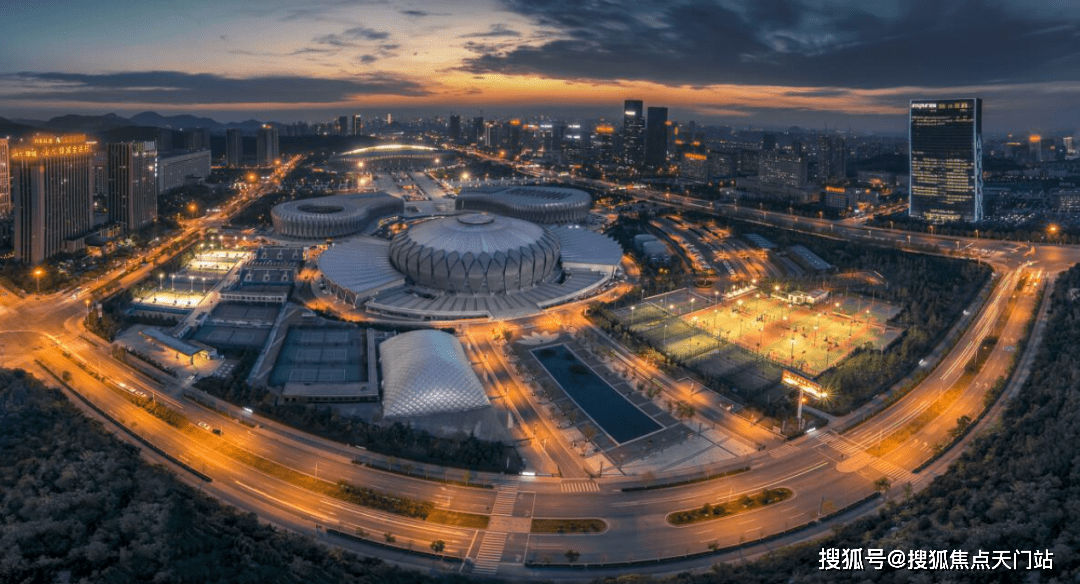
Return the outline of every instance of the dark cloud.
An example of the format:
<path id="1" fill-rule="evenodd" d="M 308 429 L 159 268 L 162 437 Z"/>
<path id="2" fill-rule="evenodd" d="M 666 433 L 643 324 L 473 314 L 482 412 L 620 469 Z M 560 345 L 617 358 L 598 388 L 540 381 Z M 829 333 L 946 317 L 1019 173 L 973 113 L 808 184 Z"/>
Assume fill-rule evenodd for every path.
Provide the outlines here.
<path id="1" fill-rule="evenodd" d="M 887 17 L 869 11 L 875 4 L 838 0 L 812 6 L 797 0 L 744 0 L 738 5 L 701 0 L 678 2 L 650 0 L 624 4 L 608 0 L 502 0 L 505 7 L 549 31 L 548 39 L 481 54 L 466 60 L 463 69 L 475 73 L 527 74 L 563 78 L 646 80 L 675 85 L 748 84 L 874 88 L 914 85 L 940 87 L 990 83 L 1019 83 L 1080 79 L 1080 20 L 1074 15 L 1052 17 L 990 0 L 913 0 L 898 3 L 899 13 Z"/>
<path id="2" fill-rule="evenodd" d="M 329 21 L 337 20 L 335 15 L 342 9 L 346 9 L 374 5 L 385 5 L 391 0 L 322 0 L 316 1 L 308 0 L 301 6 L 290 7 L 278 18 L 283 21 L 302 20 Z"/>
<path id="3" fill-rule="evenodd" d="M 218 104 L 258 102 L 287 103 L 330 103 L 346 100 L 357 95 L 385 95 L 418 96 L 427 95 L 427 90 L 417 82 L 388 73 L 355 74 L 341 80 L 301 76 L 265 76 L 245 78 L 232 78 L 209 74 L 192 74 L 169 71 L 149 71 L 102 74 L 80 74 L 49 72 L 25 72 L 0 75 L 0 83 L 8 89 L 2 98 L 43 101 L 75 101 L 101 103 Z"/>
<path id="4" fill-rule="evenodd" d="M 317 44 L 338 47 L 352 47 L 359 46 L 360 41 L 385 40 L 391 35 L 388 32 L 376 30 L 361 26 L 346 29 L 340 33 L 335 33 L 323 35 L 313 38 L 312 42 Z"/>
<path id="5" fill-rule="evenodd" d="M 421 10 L 410 9 L 408 10 L 401 10 L 400 13 L 407 16 L 411 17 L 420 18 L 426 17 L 432 15 L 432 13 L 427 11 Z"/>
<path id="6" fill-rule="evenodd" d="M 373 53 L 365 53 L 357 57 L 357 61 L 362 64 L 368 65 L 382 59 L 393 57 L 398 55 L 399 44 L 393 44 L 385 43 L 378 46 Z"/>
<path id="7" fill-rule="evenodd" d="M 494 24 L 486 31 L 461 35 L 461 38 L 485 38 L 508 37 L 522 37 L 521 33 L 515 30 L 509 28 L 502 24 Z"/>

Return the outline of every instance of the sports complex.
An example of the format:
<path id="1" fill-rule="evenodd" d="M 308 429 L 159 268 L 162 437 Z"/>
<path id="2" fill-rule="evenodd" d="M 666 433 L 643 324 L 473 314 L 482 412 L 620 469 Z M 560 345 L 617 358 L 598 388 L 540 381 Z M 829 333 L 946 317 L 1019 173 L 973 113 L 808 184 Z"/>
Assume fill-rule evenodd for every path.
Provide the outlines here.
<path id="1" fill-rule="evenodd" d="M 669 356 L 701 365 L 704 370 L 720 373 L 746 374 L 735 369 L 750 367 L 763 372 L 763 380 L 786 368 L 816 376 L 843 360 L 857 348 L 868 345 L 881 351 L 898 338 L 904 330 L 887 324 L 899 312 L 898 308 L 888 303 L 860 298 L 831 295 L 814 303 L 792 301 L 800 295 L 747 289 L 736 297 L 705 296 L 685 289 L 647 298 L 634 305 L 617 310 L 616 315 L 623 324 Z"/>

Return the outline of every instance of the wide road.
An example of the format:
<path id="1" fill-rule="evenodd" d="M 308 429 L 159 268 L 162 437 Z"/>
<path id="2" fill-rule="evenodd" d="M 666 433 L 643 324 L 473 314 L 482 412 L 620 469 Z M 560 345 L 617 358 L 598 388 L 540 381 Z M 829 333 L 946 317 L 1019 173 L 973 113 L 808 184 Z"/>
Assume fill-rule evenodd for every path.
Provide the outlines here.
<path id="1" fill-rule="evenodd" d="M 1045 286 L 1017 288 L 1022 276 L 1043 281 L 1080 258 L 1076 248 L 979 241 L 998 271 L 998 282 L 961 339 L 943 355 L 931 374 L 906 396 L 862 423 L 843 418 L 831 428 L 738 460 L 751 470 L 720 479 L 652 491 L 622 492 L 641 481 L 626 478 L 524 477 L 482 474 L 473 480 L 495 486 L 486 490 L 408 477 L 354 464 L 354 458 L 389 465 L 387 458 L 328 441 L 253 416 L 257 429 L 242 425 L 184 399 L 177 383 L 161 385 L 111 358 L 108 346 L 80 329 L 84 303 L 58 294 L 8 300 L 0 316 L 0 344 L 4 345 L 3 364 L 41 373 L 37 360 L 56 373 L 69 372 L 71 386 L 122 425 L 214 481 L 202 487 L 227 502 L 286 528 L 321 536 L 336 544 L 413 565 L 459 569 L 473 574 L 554 579 L 582 577 L 578 572 L 525 566 L 525 562 L 563 562 L 568 548 L 581 553 L 578 562 L 599 563 L 676 557 L 749 542 L 797 527 L 821 515 L 842 509 L 874 493 L 877 479 L 888 478 L 892 496 L 906 482 L 917 491 L 933 477 L 912 471 L 932 455 L 932 446 L 943 440 L 961 415 L 976 416 L 985 390 L 1000 376 Z M 343 502 L 252 466 L 253 456 L 313 481 L 347 481 L 382 491 L 434 502 L 436 508 L 490 516 L 489 529 L 457 527 L 410 519 Z M 879 243 L 893 243 L 946 253 L 958 247 L 956 238 L 908 234 L 846 226 L 756 211 L 754 220 Z M 665 521 L 668 514 L 775 487 L 792 489 L 794 497 L 768 507 L 686 527 L 674 527 Z M 446 542 L 446 555 L 470 559 L 464 564 L 448 563 L 323 535 L 326 526 L 380 540 L 390 533 L 397 549 L 425 550 L 436 538 Z M 598 517 L 607 521 L 607 532 L 595 535 L 529 534 L 530 517 Z M 219 436 L 194 425 L 180 430 L 148 414 L 126 397 L 124 387 L 149 394 L 191 419 L 222 430 Z M 496 346 L 478 338 L 471 340 L 487 358 L 487 365 L 514 403 L 525 409 Z M 633 568 L 635 572 L 671 572 L 740 556 L 736 551 L 709 557 Z M 999 336 L 985 368 L 965 378 L 963 371 L 985 336 Z M 461 479 L 462 472 L 415 464 L 433 475 Z M 152 264 L 124 277 L 125 286 L 148 274 Z M 574 454 L 554 448 L 551 461 L 558 466 Z M 211 225 L 208 218 L 186 227 L 186 235 Z M 184 481 L 201 482 L 188 472 L 177 470 Z M 627 570 L 596 568 L 590 576 Z M 886 445 L 890 450 L 881 457 L 873 453 Z M 89 376 L 77 363 L 108 381 Z M 530 422 L 526 409 L 516 411 Z M 807 531 L 784 540 L 811 535 Z"/>

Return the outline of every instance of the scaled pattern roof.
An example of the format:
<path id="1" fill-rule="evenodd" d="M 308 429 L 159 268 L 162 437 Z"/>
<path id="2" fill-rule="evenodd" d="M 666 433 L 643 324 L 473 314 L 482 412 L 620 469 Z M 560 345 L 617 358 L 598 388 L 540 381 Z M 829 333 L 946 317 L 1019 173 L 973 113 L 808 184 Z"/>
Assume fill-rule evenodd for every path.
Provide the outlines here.
<path id="1" fill-rule="evenodd" d="M 407 232 L 407 238 L 421 245 L 435 247 L 446 252 L 471 253 L 475 254 L 503 252 L 533 245 L 544 236 L 544 229 L 536 224 L 504 216 L 480 214 L 465 214 L 460 216 L 436 219 L 412 226 Z"/>
<path id="2" fill-rule="evenodd" d="M 379 347 L 384 383 L 383 416 L 390 419 L 470 411 L 490 405 L 481 383 L 472 368 L 459 341 L 451 334 L 435 330 L 417 330 L 400 334 L 382 342 Z"/>
<path id="3" fill-rule="evenodd" d="M 526 289 L 551 280 L 558 275 L 559 241 L 552 233 L 533 223 L 502 216 L 479 214 L 468 214 L 438 219 L 417 225 L 395 237 L 390 246 L 390 262 L 416 285 L 457 293 L 490 294 Z"/>
<path id="4" fill-rule="evenodd" d="M 357 294 L 363 294 L 367 291 L 404 283 L 404 276 L 391 265 L 389 257 L 390 242 L 374 238 L 360 237 L 346 241 L 336 243 L 323 253 L 318 260 L 320 270 L 325 277 L 337 285 Z"/>
<path id="5" fill-rule="evenodd" d="M 617 266 L 622 262 L 623 251 L 620 245 L 610 237 L 579 226 L 560 226 L 549 229 L 560 241 L 562 264 L 599 264 Z"/>
<path id="6" fill-rule="evenodd" d="M 588 217 L 588 213 L 591 206 L 591 197 L 587 192 L 570 188 L 543 186 L 501 186 L 464 189 L 459 193 L 456 202 L 456 208 L 462 210 L 485 211 L 541 223 L 569 223 L 584 222 Z"/>

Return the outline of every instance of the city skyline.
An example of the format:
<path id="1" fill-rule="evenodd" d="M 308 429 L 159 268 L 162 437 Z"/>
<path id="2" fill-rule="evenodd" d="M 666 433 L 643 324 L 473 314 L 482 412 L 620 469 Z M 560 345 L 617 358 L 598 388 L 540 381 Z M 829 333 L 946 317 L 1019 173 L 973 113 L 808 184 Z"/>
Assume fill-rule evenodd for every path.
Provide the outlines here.
<path id="1" fill-rule="evenodd" d="M 257 117 L 285 122 L 338 115 L 342 112 L 500 116 L 527 111 L 571 118 L 617 116 L 620 102 L 633 98 L 670 107 L 671 118 L 740 126 L 821 126 L 895 132 L 904 130 L 908 100 L 980 95 L 987 103 L 987 132 L 1072 129 L 1068 107 L 1080 90 L 1080 11 L 1026 2 L 876 3 L 872 11 L 848 2 L 682 2 L 675 5 L 496 1 L 456 1 L 431 10 L 405 0 L 379 2 L 328 0 L 297 7 L 281 1 L 251 7 L 232 2 L 185 2 L 184 6 L 58 3 L 10 6 L 7 21 L 23 23 L 6 36 L 23 49 L 0 56 L 0 96 L 8 105 L 0 115 L 11 118 L 45 118 L 66 113 L 191 113 L 231 121 Z"/>

